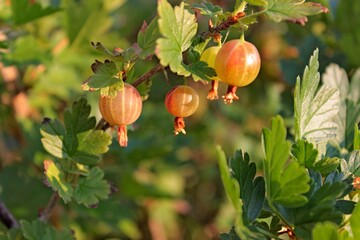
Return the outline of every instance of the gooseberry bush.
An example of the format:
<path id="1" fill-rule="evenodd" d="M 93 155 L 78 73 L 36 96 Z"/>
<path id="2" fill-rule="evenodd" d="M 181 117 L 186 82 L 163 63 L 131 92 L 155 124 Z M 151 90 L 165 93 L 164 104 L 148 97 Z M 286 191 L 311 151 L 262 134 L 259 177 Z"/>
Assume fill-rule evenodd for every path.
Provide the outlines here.
<path id="1" fill-rule="evenodd" d="M 116 130 L 120 151 L 126 151 L 126 146 L 131 148 L 133 131 L 142 131 L 137 121 L 146 107 L 146 101 L 152 94 L 153 76 L 162 74 L 168 86 L 167 94 L 162 97 L 164 107 L 156 111 L 169 111 L 169 121 L 174 118 L 174 129 L 167 130 L 172 135 L 186 134 L 191 137 L 191 131 L 185 131 L 185 118 L 192 116 L 202 104 L 201 97 L 228 105 L 240 104 L 237 88 L 246 87 L 255 81 L 261 73 L 261 56 L 255 44 L 247 40 L 249 30 L 263 17 L 278 22 L 305 25 L 309 16 L 328 13 L 327 4 L 295 0 L 233 0 L 232 10 L 227 10 L 206 0 L 193 3 L 181 1 L 176 7 L 165 0 L 157 0 L 156 16 L 148 23 L 144 22 L 137 35 L 137 41 L 127 48 L 122 49 L 95 41 L 90 44 L 104 60 L 94 60 L 90 67 L 93 73 L 81 85 L 86 94 L 63 111 L 61 119 L 44 117 L 40 130 L 42 146 L 52 156 L 43 161 L 45 185 L 52 189 L 53 193 L 46 207 L 39 211 L 38 220 L 18 222 L 5 206 L 1 206 L 1 219 L 10 230 L 0 234 L 0 239 L 74 239 L 76 235 L 68 228 L 59 230 L 48 224 L 55 207 L 60 200 L 66 204 L 75 203 L 93 209 L 119 189 L 104 178 L 104 167 L 101 162 L 102 155 L 108 153 L 113 139 L 112 134 Z M 281 239 L 285 236 L 291 239 L 360 239 L 359 181 L 360 177 L 360 70 L 354 70 L 350 81 L 345 70 L 334 64 L 329 64 L 321 78 L 319 68 L 319 50 L 315 49 L 301 77 L 297 77 L 293 97 L 293 116 L 287 119 L 280 115 L 273 117 L 269 127 L 264 127 L 262 134 L 263 161 L 254 163 L 245 148 L 235 152 L 234 156 L 227 158 L 221 146 L 217 147 L 219 172 L 225 191 L 234 212 L 233 227 L 218 236 L 221 239 Z M 25 0 L 10 2 L 16 24 L 23 24 L 54 13 L 61 10 Z M 98 94 L 98 109 L 92 110 L 87 98 Z M 155 61 L 155 65 L 145 72 L 139 65 Z M 198 88 L 209 88 L 207 98 L 198 93 Z M 98 110 L 103 118 L 97 120 L 91 113 Z M 181 77 L 181 83 L 175 83 L 171 78 L 176 75 Z M 220 86 L 226 86 L 226 91 L 219 97 Z M 201 24 L 208 26 L 205 31 L 198 31 Z M 218 121 L 215 117 L 203 121 Z"/>

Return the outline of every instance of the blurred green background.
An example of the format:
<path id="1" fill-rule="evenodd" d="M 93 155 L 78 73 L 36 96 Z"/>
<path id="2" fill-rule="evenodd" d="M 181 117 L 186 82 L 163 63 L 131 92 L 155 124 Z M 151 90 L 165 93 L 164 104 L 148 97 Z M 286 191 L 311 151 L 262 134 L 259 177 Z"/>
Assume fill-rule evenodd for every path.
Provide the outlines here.
<path id="1" fill-rule="evenodd" d="M 257 46 L 262 58 L 262 66 L 260 74 L 256 81 L 247 87 L 237 90 L 240 100 L 228 106 L 219 101 L 207 102 L 206 95 L 210 86 L 189 81 L 190 85 L 198 90 L 201 100 L 199 109 L 194 115 L 186 119 L 187 135 L 173 136 L 173 118 L 165 109 L 163 102 L 166 93 L 174 85 L 182 83 L 183 79 L 170 73 L 167 80 L 163 73 L 158 73 L 153 79 L 149 98 L 144 102 L 142 115 L 129 131 L 129 146 L 121 149 L 114 140 L 109 152 L 105 154 L 100 165 L 105 171 L 105 177 L 119 190 L 95 208 L 90 209 L 74 204 L 58 204 L 50 221 L 59 228 L 67 226 L 74 230 L 77 239 L 214 239 L 221 232 L 228 231 L 233 223 L 233 211 L 224 194 L 217 166 L 216 145 L 221 145 L 228 155 L 240 148 L 249 153 L 252 161 L 260 162 L 262 157 L 261 142 L 261 129 L 269 124 L 270 118 L 278 113 L 284 116 L 291 132 L 293 111 L 292 92 L 296 77 L 301 74 L 313 50 L 319 47 L 320 53 L 319 59 L 321 72 L 331 62 L 337 63 L 351 74 L 353 69 L 360 65 L 360 5 L 360 1 L 344 0 L 317 0 L 327 7 L 330 13 L 311 17 L 305 27 L 289 23 L 274 23 L 261 16 L 257 24 L 252 25 L 244 36 Z M 100 119 L 97 103 L 100 94 L 81 91 L 81 83 L 91 75 L 90 65 L 96 59 L 103 61 L 105 57 L 91 47 L 90 42 L 100 42 L 110 49 L 117 47 L 125 49 L 136 41 L 137 34 L 144 20 L 148 22 L 156 15 L 157 0 L 39 0 L 42 6 L 60 10 L 49 15 L 24 23 L 10 5 L 19 4 L 24 0 L 0 0 L 0 198 L 18 219 L 34 219 L 45 206 L 53 191 L 43 184 L 43 161 L 50 158 L 41 145 L 39 129 L 43 117 L 62 118 L 62 111 L 80 96 L 85 96 L 92 105 L 92 114 Z M 155 56 L 152 61 L 138 62 L 135 75 L 139 76 L 157 63 Z M 218 0 L 212 2 L 231 12 L 235 1 Z M 206 19 L 200 18 L 200 32 L 207 30 Z M 220 85 L 220 94 L 225 94 L 226 86 Z M 180 1 L 169 1 L 176 5 Z M 0 224 L 0 231 L 6 228 Z M 186 1 L 190 3 L 201 1 Z"/>

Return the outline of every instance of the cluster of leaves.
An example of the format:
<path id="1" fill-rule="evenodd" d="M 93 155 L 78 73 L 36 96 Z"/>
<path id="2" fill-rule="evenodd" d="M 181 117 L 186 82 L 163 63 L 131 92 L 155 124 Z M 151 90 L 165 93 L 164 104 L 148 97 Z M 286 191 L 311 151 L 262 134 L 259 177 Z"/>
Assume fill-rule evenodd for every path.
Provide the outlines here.
<path id="1" fill-rule="evenodd" d="M 47 181 L 54 190 L 58 192 L 59 196 L 63 199 L 65 203 L 69 202 L 74 198 L 77 203 L 82 204 L 89 207 L 97 204 L 100 199 L 106 199 L 110 192 L 110 185 L 103 179 L 104 173 L 100 168 L 95 166 L 100 160 L 100 155 L 108 151 L 108 146 L 111 142 L 111 136 L 103 131 L 95 129 L 96 122 L 95 117 L 89 117 L 91 108 L 83 97 L 82 99 L 75 101 L 70 109 L 66 109 L 64 113 L 64 125 L 58 120 L 44 119 L 41 129 L 42 142 L 45 149 L 56 158 L 56 161 L 48 160 L 44 162 L 45 173 Z"/>
<path id="2" fill-rule="evenodd" d="M 41 221 L 37 220 L 30 222 L 24 220 L 20 220 L 20 228 L 14 228 L 5 234 L 0 233 L 0 240 L 11 240 L 15 239 L 20 240 L 51 240 L 55 239 L 62 240 L 70 240 L 75 239 L 72 232 L 68 229 L 57 230 L 52 226 L 48 224 Z"/>
<path id="3" fill-rule="evenodd" d="M 329 233 L 334 234 L 331 239 L 358 239 L 360 205 L 355 206 L 359 197 L 356 188 L 353 184 L 354 179 L 360 177 L 359 170 L 360 161 L 359 154 L 359 131 L 360 113 L 357 109 L 359 105 L 359 75 L 355 74 L 351 82 L 352 87 L 349 88 L 346 73 L 336 65 L 330 65 L 323 77 L 323 85 L 318 89 L 320 78 L 318 71 L 318 50 L 316 50 L 310 60 L 309 65 L 304 72 L 302 81 L 298 77 L 294 97 L 295 119 L 294 126 L 295 142 L 287 141 L 287 131 L 282 117 L 278 116 L 272 119 L 271 127 L 263 129 L 263 146 L 264 154 L 263 167 L 264 171 L 263 176 L 256 177 L 256 168 L 255 163 L 250 163 L 249 156 L 239 151 L 229 161 L 229 168 L 224 152 L 219 148 L 219 162 L 223 184 L 227 193 L 237 212 L 234 229 L 228 234 L 222 234 L 222 239 L 277 239 L 281 229 L 285 228 L 284 233 L 304 239 L 328 239 Z M 352 112 L 346 112 L 349 107 Z M 352 214 L 350 218 L 345 216 Z"/>

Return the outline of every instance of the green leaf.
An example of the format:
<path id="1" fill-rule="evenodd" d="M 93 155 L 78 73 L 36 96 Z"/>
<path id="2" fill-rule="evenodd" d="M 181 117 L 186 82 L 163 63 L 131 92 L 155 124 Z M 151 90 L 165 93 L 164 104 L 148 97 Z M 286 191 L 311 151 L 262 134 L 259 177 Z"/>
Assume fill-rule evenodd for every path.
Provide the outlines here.
<path id="1" fill-rule="evenodd" d="M 316 162 L 313 168 L 314 170 L 319 172 L 323 175 L 327 175 L 328 173 L 332 172 L 337 169 L 337 168 L 340 164 L 340 159 L 336 157 L 332 158 L 328 157 L 325 157 Z"/>
<path id="2" fill-rule="evenodd" d="M 350 225 L 353 233 L 354 239 L 359 239 L 360 237 L 360 205 L 358 202 L 356 206 L 354 209 L 350 218 Z"/>
<path id="3" fill-rule="evenodd" d="M 244 224 L 242 206 L 243 208 L 243 204 L 241 199 L 239 199 L 240 195 L 240 187 L 238 181 L 232 177 L 228 167 L 225 153 L 222 150 L 220 146 L 218 146 L 217 149 L 219 169 L 220 169 L 220 173 L 223 185 L 224 185 L 225 191 L 236 211 L 235 228 L 236 234 L 242 239 L 259 239 L 257 233 L 253 232 Z"/>
<path id="4" fill-rule="evenodd" d="M 279 115 L 278 117 L 273 118 L 271 124 L 271 129 L 263 129 L 263 149 L 265 154 L 265 158 L 263 162 L 264 168 L 264 175 L 266 186 L 267 198 L 270 206 L 275 203 L 281 204 L 288 207 L 298 207 L 304 205 L 308 200 L 303 194 L 307 192 L 310 189 L 309 184 L 310 179 L 304 167 L 300 166 L 296 161 L 289 160 L 291 144 L 286 139 L 286 128 L 283 120 Z"/>
<path id="5" fill-rule="evenodd" d="M 293 145 L 292 150 L 292 155 L 297 161 L 301 166 L 305 166 L 307 168 L 313 168 L 318 155 L 318 151 L 314 146 L 312 143 L 307 142 L 307 141 L 302 139 L 298 139 L 296 143 Z"/>
<path id="6" fill-rule="evenodd" d="M 221 178 L 227 195 L 231 201 L 236 210 L 237 210 L 241 209 L 242 203 L 240 199 L 239 200 L 240 194 L 240 188 L 239 184 L 236 180 L 236 179 L 232 177 L 230 173 L 228 168 L 226 156 L 225 154 L 220 147 L 217 147 L 218 158 L 218 162 L 220 170 Z"/>
<path id="7" fill-rule="evenodd" d="M 249 155 L 246 153 L 243 155 L 242 151 L 236 151 L 234 158 L 230 158 L 230 164 L 233 176 L 238 182 L 240 186 L 240 197 L 243 202 L 243 210 L 248 222 L 252 222 L 258 217 L 262 210 L 265 200 L 265 183 L 263 177 L 255 177 L 256 173 L 256 166 L 254 162 L 250 163 Z"/>
<path id="8" fill-rule="evenodd" d="M 360 150 L 360 130 L 357 126 L 356 124 L 354 128 L 355 129 L 354 132 L 354 150 Z"/>
<path id="9" fill-rule="evenodd" d="M 268 2 L 265 0 L 245 0 L 247 3 L 251 5 L 264 7 L 268 5 Z"/>
<path id="10" fill-rule="evenodd" d="M 11 0 L 11 6 L 13 14 L 13 19 L 15 24 L 20 25 L 18 24 L 23 24 L 34 20 L 54 13 L 60 10 L 59 8 L 55 8 L 51 6 L 44 8 L 40 5 L 42 4 L 36 2 L 32 3 L 28 0 Z"/>
<path id="11" fill-rule="evenodd" d="M 300 77 L 297 78 L 294 97 L 295 137 L 296 140 L 304 138 L 311 142 L 319 143 L 328 141 L 331 138 L 336 137 L 337 125 L 333 120 L 339 111 L 339 104 L 340 100 L 339 91 L 335 88 L 324 85 L 317 91 L 320 80 L 320 76 L 318 72 L 319 65 L 318 60 L 318 49 L 316 49 L 310 59 L 309 64 L 310 65 L 305 68 L 302 81 L 300 83 Z"/>
<path id="12" fill-rule="evenodd" d="M 142 49 L 140 56 L 143 60 L 153 55 L 155 50 L 156 45 L 156 41 L 160 36 L 160 32 L 158 24 L 158 18 L 154 18 L 150 23 L 149 25 L 144 21 L 142 26 L 138 34 L 137 38 L 137 42 L 138 46 Z"/>
<path id="13" fill-rule="evenodd" d="M 53 120 L 46 118 L 45 118 L 43 122 L 41 127 L 40 132 L 43 137 L 41 140 L 45 150 L 54 156 L 60 158 L 66 158 L 69 156 L 68 155 L 64 146 L 65 129 L 61 122 L 57 119 Z"/>
<path id="14" fill-rule="evenodd" d="M 118 81 L 118 82 L 110 86 L 104 87 L 100 89 L 100 93 L 101 97 L 108 97 L 115 98 L 117 94 L 117 92 L 123 89 L 124 83 L 123 81 Z"/>
<path id="15" fill-rule="evenodd" d="M 347 162 L 348 171 L 355 175 L 355 176 L 360 177 L 360 150 L 356 150 L 352 152 L 351 153 Z"/>
<path id="16" fill-rule="evenodd" d="M 63 199 L 65 203 L 70 202 L 73 195 L 73 189 L 71 185 L 65 180 L 65 174 L 59 165 L 50 160 L 45 160 L 44 165 L 45 170 L 45 174 L 49 183 L 53 189 L 54 190 L 58 192 L 59 196 Z"/>
<path id="17" fill-rule="evenodd" d="M 269 18 L 277 22 L 284 21 L 290 21 L 298 23 L 304 26 L 307 21 L 307 16 L 309 16 L 328 12 L 327 8 L 318 3 L 310 2 L 305 2 L 305 0 L 267 0 L 268 4 L 266 14 Z"/>
<path id="18" fill-rule="evenodd" d="M 350 83 L 348 97 L 346 103 L 347 110 L 346 114 L 346 134 L 345 138 L 346 144 L 346 148 L 350 149 L 351 145 L 353 144 L 354 136 L 354 126 L 358 124 L 360 121 L 360 69 L 358 69 L 353 76 Z"/>
<path id="19" fill-rule="evenodd" d="M 57 230 L 53 227 L 41 221 L 37 220 L 30 222 L 21 219 L 20 224 L 24 235 L 27 240 L 55 240 L 53 239 L 60 240 L 66 240 L 75 239 L 71 232 L 67 229 L 61 230 Z"/>
<path id="20" fill-rule="evenodd" d="M 193 75 L 194 80 L 206 80 L 211 81 L 211 78 L 217 75 L 214 69 L 210 67 L 209 67 L 207 63 L 202 61 L 200 61 L 189 65 L 187 65 L 183 64 L 184 68 Z"/>
<path id="21" fill-rule="evenodd" d="M 323 239 L 330 240 L 339 240 L 338 228 L 336 224 L 329 222 L 323 222 L 325 223 L 320 223 L 316 224 L 312 232 L 312 239 L 315 240 L 325 240 Z"/>
<path id="22" fill-rule="evenodd" d="M 91 76 L 87 84 L 91 88 L 95 88 L 95 89 L 108 87 L 119 82 L 122 82 L 122 80 L 118 78 L 118 70 L 114 62 L 108 60 L 103 63 L 99 62 L 97 62 L 95 74 Z"/>
<path id="23" fill-rule="evenodd" d="M 292 216 L 289 220 L 295 227 L 295 232 L 299 238 L 309 239 L 313 228 L 317 223 L 321 222 L 330 221 L 338 225 L 342 220 L 342 213 L 335 207 L 337 199 L 341 197 L 346 190 L 348 184 L 342 181 L 343 175 L 337 172 L 330 173 L 323 181 L 320 173 L 310 170 L 311 182 L 311 187 L 306 195 L 308 198 L 308 203 L 301 207 L 293 209 L 287 209 L 284 216 Z"/>
<path id="24" fill-rule="evenodd" d="M 184 4 L 182 1 L 179 7 L 178 5 L 173 9 L 171 5 L 165 0 L 158 0 L 158 9 L 159 19 L 158 21 L 160 32 L 163 37 L 158 39 L 156 42 L 156 48 L 155 52 L 160 61 L 161 65 L 165 66 L 169 66 L 171 71 L 184 76 L 189 76 L 190 74 L 183 66 L 183 62 L 182 53 L 186 51 L 190 46 L 192 40 L 196 33 L 198 25 L 197 24 L 195 15 L 190 13 L 188 10 L 184 9 Z"/>
<path id="25" fill-rule="evenodd" d="M 349 81 L 346 73 L 344 69 L 340 68 L 337 64 L 330 64 L 326 69 L 322 79 L 325 86 L 326 85 L 338 89 L 340 95 L 339 112 L 335 117 L 335 121 L 337 124 L 336 139 L 340 145 L 340 146 L 345 147 L 346 121 L 347 109 L 346 100 L 348 95 L 349 89 Z"/>
<path id="26" fill-rule="evenodd" d="M 74 191 L 74 197 L 78 204 L 84 204 L 85 206 L 90 207 L 97 204 L 100 199 L 107 199 L 110 192 L 110 187 L 108 183 L 103 179 L 104 175 L 103 171 L 99 167 L 95 167 L 91 169 L 91 170 L 88 176 L 84 177 L 80 177 L 78 184 Z"/>
<path id="27" fill-rule="evenodd" d="M 101 130 L 93 130 L 96 123 L 95 117 L 89 117 L 91 108 L 84 97 L 73 103 L 72 107 L 64 111 L 64 118 L 65 128 L 60 121 L 56 120 L 45 119 L 40 130 L 42 137 L 43 135 L 42 141 L 44 148 L 51 154 L 56 157 L 66 159 L 70 159 L 78 163 L 88 165 L 94 165 L 100 161 L 100 155 L 108 151 L 108 147 L 111 143 L 111 136 L 103 131 Z"/>
<path id="28" fill-rule="evenodd" d="M 210 2 L 204 1 L 202 3 L 198 4 L 199 3 L 195 3 L 192 5 L 192 9 L 193 8 L 200 10 L 200 14 L 207 16 L 209 16 L 209 18 L 211 18 L 223 15 L 223 10 L 220 6 L 216 5 L 214 5 Z"/>

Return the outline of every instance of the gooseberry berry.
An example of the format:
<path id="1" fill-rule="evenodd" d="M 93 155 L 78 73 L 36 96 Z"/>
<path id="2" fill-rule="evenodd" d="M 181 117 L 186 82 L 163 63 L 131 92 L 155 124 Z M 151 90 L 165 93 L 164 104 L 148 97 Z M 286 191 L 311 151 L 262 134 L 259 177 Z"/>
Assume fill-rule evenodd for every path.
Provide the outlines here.
<path id="1" fill-rule="evenodd" d="M 199 96 L 197 92 L 192 88 L 184 85 L 180 85 L 175 87 L 166 94 L 165 101 L 165 105 L 169 113 L 175 116 L 174 127 L 174 131 L 175 135 L 180 133 L 186 134 L 185 127 L 185 123 L 183 118 L 191 115 L 195 112 L 199 105 Z"/>
<path id="2" fill-rule="evenodd" d="M 118 141 L 121 146 L 126 148 L 128 141 L 126 125 L 132 124 L 139 118 L 142 108 L 142 100 L 140 95 L 136 88 L 130 84 L 124 82 L 124 87 L 119 91 L 117 93 L 116 97 L 113 98 L 109 97 L 101 97 L 99 103 L 100 111 L 104 119 L 110 124 L 118 127 Z"/>
<path id="3" fill-rule="evenodd" d="M 236 95 L 236 87 L 242 87 L 247 85 L 254 81 L 258 74 L 260 69 L 261 62 L 259 53 L 257 49 L 253 44 L 242 39 L 228 41 L 224 44 L 219 51 L 216 56 L 215 63 L 215 68 L 218 78 L 229 85 L 228 92 L 223 98 L 226 103 L 231 103 L 233 99 L 239 99 Z"/>
<path id="4" fill-rule="evenodd" d="M 221 47 L 222 46 L 213 46 L 206 49 L 205 49 L 200 58 L 200 60 L 205 62 L 207 63 L 209 67 L 211 67 L 215 69 L 215 62 L 216 56 Z M 212 82 L 212 86 L 208 93 L 207 98 L 207 99 L 211 100 L 218 99 L 218 91 L 217 93 L 218 85 L 218 77 L 214 76 Z"/>

